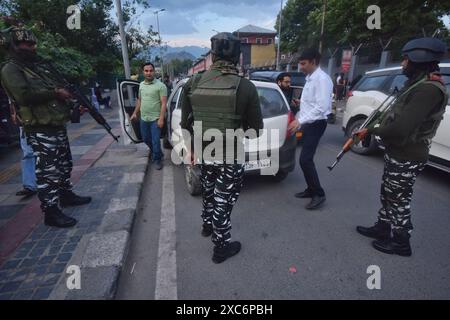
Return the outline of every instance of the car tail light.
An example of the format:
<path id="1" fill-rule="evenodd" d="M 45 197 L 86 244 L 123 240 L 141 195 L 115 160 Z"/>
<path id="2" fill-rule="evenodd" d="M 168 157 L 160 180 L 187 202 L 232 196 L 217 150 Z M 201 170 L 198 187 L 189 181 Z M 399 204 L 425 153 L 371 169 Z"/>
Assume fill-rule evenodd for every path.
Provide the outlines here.
<path id="1" fill-rule="evenodd" d="M 288 114 L 288 128 L 291 123 L 292 122 L 296 119 L 295 116 L 292 111 L 289 111 Z M 291 132 L 290 134 L 289 129 L 287 129 L 286 134 L 286 138 L 288 138 L 291 136 Z"/>
<path id="2" fill-rule="evenodd" d="M 353 96 L 353 92 L 350 90 L 349 92 L 348 90 L 347 97 L 352 97 Z"/>

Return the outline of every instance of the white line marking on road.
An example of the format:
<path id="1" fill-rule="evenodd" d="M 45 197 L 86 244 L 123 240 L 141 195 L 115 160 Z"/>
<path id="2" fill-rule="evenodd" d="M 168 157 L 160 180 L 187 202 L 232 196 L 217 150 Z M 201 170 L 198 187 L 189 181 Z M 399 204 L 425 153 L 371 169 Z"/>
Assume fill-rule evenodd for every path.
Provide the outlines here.
<path id="1" fill-rule="evenodd" d="M 175 203 L 173 175 L 173 167 L 169 165 L 166 165 L 163 170 L 162 196 L 161 207 L 161 218 L 158 253 L 158 258 L 156 276 L 155 300 L 177 300 L 177 277 L 176 254 L 176 244 Z"/>
<path id="2" fill-rule="evenodd" d="M 133 274 L 135 266 L 136 266 L 136 263 L 134 263 L 132 267 L 132 269 L 130 273 L 131 274 Z"/>

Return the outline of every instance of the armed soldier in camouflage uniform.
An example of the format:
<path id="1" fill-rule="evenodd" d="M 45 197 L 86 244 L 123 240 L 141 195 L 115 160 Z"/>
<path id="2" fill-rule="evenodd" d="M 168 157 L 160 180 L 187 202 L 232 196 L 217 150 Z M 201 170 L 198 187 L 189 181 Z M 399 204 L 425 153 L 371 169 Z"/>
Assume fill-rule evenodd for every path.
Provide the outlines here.
<path id="1" fill-rule="evenodd" d="M 38 196 L 41 202 L 41 208 L 45 214 L 45 224 L 49 226 L 62 227 L 71 227 L 77 224 L 76 220 L 63 214 L 59 206 L 73 206 L 86 204 L 91 201 L 91 197 L 81 197 L 73 193 L 70 178 L 72 167 L 72 160 L 66 128 L 66 122 L 70 120 L 71 110 L 70 93 L 65 89 L 60 88 L 48 74 L 43 66 L 39 64 L 36 49 L 37 40 L 33 33 L 27 29 L 16 27 L 11 27 L 3 32 L 0 36 L 8 51 L 8 61 L 1 67 L 1 82 L 11 100 L 19 107 L 18 113 L 24 126 L 24 131 L 36 157 L 36 173 L 38 192 Z"/>
<path id="2" fill-rule="evenodd" d="M 410 206 L 415 180 L 427 163 L 431 140 L 434 136 L 443 117 L 448 99 L 445 87 L 439 74 L 438 63 L 447 49 L 442 41 L 432 38 L 421 38 L 408 42 L 403 48 L 403 73 L 409 78 L 404 87 L 399 93 L 399 97 L 390 110 L 383 117 L 379 126 L 369 130 L 364 129 L 356 133 L 361 139 L 368 134 L 373 134 L 380 137 L 386 149 L 385 156 L 385 164 L 380 198 L 382 206 L 379 212 L 378 222 L 373 226 L 369 228 L 358 226 L 357 230 L 360 234 L 377 239 L 373 244 L 374 248 L 384 253 L 408 256 L 412 254 L 409 240 L 412 228 Z"/>
<path id="3" fill-rule="evenodd" d="M 240 77 L 236 68 L 240 55 L 240 40 L 229 33 L 220 33 L 211 38 L 211 50 L 213 54 L 213 64 L 209 70 L 190 79 L 186 84 L 181 97 L 182 109 L 182 116 L 181 127 L 192 132 L 192 121 L 201 121 L 203 133 L 209 129 L 219 129 L 225 137 L 226 129 L 255 129 L 259 134 L 259 129 L 263 129 L 263 124 L 258 94 L 254 85 L 248 80 Z M 206 237 L 213 235 L 212 239 L 214 246 L 212 261 L 219 264 L 239 252 L 242 245 L 237 241 L 231 242 L 231 223 L 230 218 L 232 209 L 238 198 L 242 186 L 244 171 L 243 163 L 226 157 L 227 151 L 220 155 L 223 150 L 215 150 L 216 162 L 211 162 L 205 158 L 201 172 L 203 207 L 202 215 L 203 223 L 202 235 Z M 238 142 L 234 141 L 230 145 L 236 150 Z M 208 144 L 203 140 L 203 151 Z"/>

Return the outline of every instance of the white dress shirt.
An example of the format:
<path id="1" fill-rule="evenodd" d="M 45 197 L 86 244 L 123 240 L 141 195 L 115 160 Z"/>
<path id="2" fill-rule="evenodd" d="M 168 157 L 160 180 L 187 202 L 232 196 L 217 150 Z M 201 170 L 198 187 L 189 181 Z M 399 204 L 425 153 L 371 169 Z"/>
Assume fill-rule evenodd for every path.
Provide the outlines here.
<path id="1" fill-rule="evenodd" d="M 300 110 L 297 114 L 296 117 L 300 124 L 301 125 L 319 120 L 327 119 L 327 115 L 331 113 L 333 86 L 333 81 L 319 66 L 314 72 L 306 77 L 306 83 L 303 89 L 301 97 Z"/>

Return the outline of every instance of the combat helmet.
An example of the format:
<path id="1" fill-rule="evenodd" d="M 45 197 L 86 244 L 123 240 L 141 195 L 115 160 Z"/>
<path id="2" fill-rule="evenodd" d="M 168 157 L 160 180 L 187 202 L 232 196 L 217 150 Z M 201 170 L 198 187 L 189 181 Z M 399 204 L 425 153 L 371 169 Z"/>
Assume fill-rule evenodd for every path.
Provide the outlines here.
<path id="1" fill-rule="evenodd" d="M 230 61 L 237 65 L 240 57 L 240 40 L 232 34 L 227 32 L 223 32 L 215 35 L 211 38 L 211 50 L 212 54 L 216 56 L 225 60 Z"/>
<path id="2" fill-rule="evenodd" d="M 447 47 L 444 42 L 438 39 L 429 37 L 425 37 L 412 40 L 405 44 L 405 45 L 402 49 L 402 54 L 408 57 L 409 60 L 415 63 L 439 62 L 447 51 Z"/>

